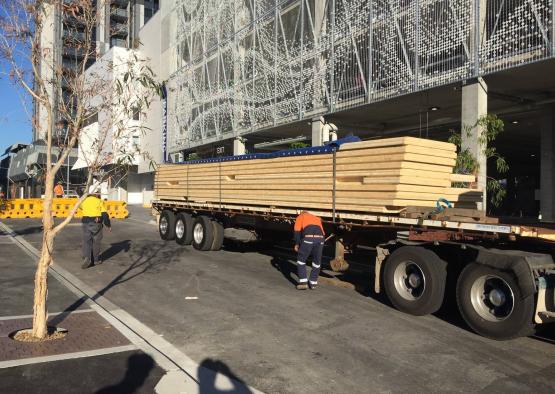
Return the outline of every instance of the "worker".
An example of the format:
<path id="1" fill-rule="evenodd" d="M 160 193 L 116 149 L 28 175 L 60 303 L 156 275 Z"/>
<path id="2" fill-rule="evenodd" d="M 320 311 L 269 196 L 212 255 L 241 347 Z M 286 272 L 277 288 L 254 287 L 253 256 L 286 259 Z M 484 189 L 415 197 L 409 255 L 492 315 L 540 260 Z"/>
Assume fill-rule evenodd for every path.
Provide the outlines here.
<path id="1" fill-rule="evenodd" d="M 60 182 L 59 180 L 58 182 L 54 188 L 54 195 L 58 198 L 62 198 L 64 194 L 64 191 L 61 180 Z"/>
<path id="2" fill-rule="evenodd" d="M 100 193 L 95 192 L 84 199 L 78 208 L 82 214 L 82 226 L 83 236 L 82 255 L 83 261 L 82 268 L 86 269 L 94 265 L 99 265 L 103 262 L 100 257 L 101 243 L 103 236 L 103 227 L 106 226 L 111 233 L 111 225 L 104 201 L 101 200 Z"/>
<path id="3" fill-rule="evenodd" d="M 320 270 L 324 241 L 324 232 L 321 219 L 304 210 L 296 219 L 294 226 L 294 231 L 295 245 L 294 249 L 297 254 L 298 284 L 296 286 L 298 290 L 315 289 L 317 285 L 317 282 Z M 307 279 L 307 273 L 306 264 L 309 256 L 312 256 L 312 269 L 310 275 L 310 279 Z"/>

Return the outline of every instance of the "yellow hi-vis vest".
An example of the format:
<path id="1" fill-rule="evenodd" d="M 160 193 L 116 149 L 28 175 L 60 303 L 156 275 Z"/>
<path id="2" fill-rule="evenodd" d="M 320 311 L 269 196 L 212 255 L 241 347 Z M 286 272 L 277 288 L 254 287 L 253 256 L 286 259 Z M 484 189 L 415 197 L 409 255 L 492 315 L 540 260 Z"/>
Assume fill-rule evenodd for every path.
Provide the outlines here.
<path id="1" fill-rule="evenodd" d="M 106 212 L 103 201 L 95 196 L 88 196 L 80 205 L 78 209 L 82 212 L 82 216 L 87 217 L 101 217 L 102 212 Z"/>

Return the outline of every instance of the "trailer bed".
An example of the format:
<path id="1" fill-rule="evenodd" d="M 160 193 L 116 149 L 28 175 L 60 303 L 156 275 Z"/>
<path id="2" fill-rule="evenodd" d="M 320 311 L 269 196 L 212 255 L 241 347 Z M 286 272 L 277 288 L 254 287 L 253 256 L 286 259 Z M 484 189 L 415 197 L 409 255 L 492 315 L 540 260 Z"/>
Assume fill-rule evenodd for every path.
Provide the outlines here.
<path id="1" fill-rule="evenodd" d="M 445 220 L 407 217 L 403 217 L 399 211 L 383 214 L 370 214 L 338 211 L 334 213 L 329 210 L 310 210 L 310 212 L 322 218 L 324 223 L 349 226 L 394 228 L 400 230 L 411 230 L 417 232 L 430 232 L 447 231 L 454 236 L 464 237 L 465 236 L 505 238 L 511 240 L 522 238 L 535 239 L 548 242 L 555 242 L 555 230 L 543 227 L 508 224 L 497 224 L 473 222 L 471 217 L 468 221 L 458 220 Z M 270 207 L 264 206 L 190 202 L 174 200 L 163 199 L 153 200 L 152 207 L 159 212 L 165 209 L 187 209 L 200 211 L 219 212 L 230 215 L 235 215 L 239 214 L 256 216 L 276 221 L 292 221 L 303 210 L 284 207 Z"/>

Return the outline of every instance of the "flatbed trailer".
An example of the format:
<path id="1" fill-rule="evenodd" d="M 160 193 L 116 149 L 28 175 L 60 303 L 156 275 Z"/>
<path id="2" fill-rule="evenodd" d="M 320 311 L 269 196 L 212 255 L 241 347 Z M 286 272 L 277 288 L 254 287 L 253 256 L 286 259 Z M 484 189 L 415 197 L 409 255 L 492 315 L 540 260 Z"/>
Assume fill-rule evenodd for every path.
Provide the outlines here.
<path id="1" fill-rule="evenodd" d="M 436 312 L 450 294 L 454 293 L 460 313 L 471 328 L 479 334 L 493 339 L 504 340 L 532 334 L 537 325 L 555 322 L 555 230 L 541 227 L 501 224 L 490 218 L 461 217 L 459 211 L 448 209 L 440 213 L 436 212 L 381 214 L 367 214 L 321 210 L 309 210 L 321 217 L 327 234 L 333 234 L 335 239 L 335 258 L 329 263 L 334 270 L 339 271 L 349 268 L 343 254 L 360 244 L 376 248 L 374 288 L 376 292 L 385 291 L 392 304 L 399 310 L 414 315 L 424 315 Z M 281 207 L 192 202 L 165 199 L 152 201 L 152 207 L 158 215 L 159 231 L 162 239 L 176 241 L 203 251 L 218 250 L 223 246 L 224 228 L 240 228 L 254 231 L 261 237 L 272 237 L 275 231 L 292 231 L 292 224 L 301 210 Z"/>

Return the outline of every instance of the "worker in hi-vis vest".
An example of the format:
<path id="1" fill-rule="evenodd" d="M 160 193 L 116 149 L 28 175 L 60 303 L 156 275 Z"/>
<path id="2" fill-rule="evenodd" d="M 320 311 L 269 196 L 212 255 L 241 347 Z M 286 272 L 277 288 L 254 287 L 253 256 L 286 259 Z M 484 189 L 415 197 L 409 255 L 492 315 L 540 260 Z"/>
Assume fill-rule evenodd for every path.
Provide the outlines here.
<path id="1" fill-rule="evenodd" d="M 54 188 L 54 193 L 55 197 L 60 198 L 62 198 L 64 193 L 64 190 L 61 181 L 59 181 Z"/>
<path id="2" fill-rule="evenodd" d="M 310 285 L 310 289 L 314 289 L 317 285 L 317 282 L 320 270 L 324 241 L 324 232 L 321 219 L 304 210 L 296 219 L 294 227 L 295 246 L 294 249 L 298 253 L 297 258 L 298 280 L 297 289 L 302 290 L 306 290 Z M 312 269 L 308 280 L 306 265 L 309 256 L 312 256 Z"/>
<path id="3" fill-rule="evenodd" d="M 103 230 L 104 224 L 111 232 L 111 225 L 104 201 L 101 200 L 99 192 L 85 198 L 78 208 L 82 214 L 82 226 L 83 236 L 82 255 L 83 261 L 82 268 L 85 269 L 95 265 L 99 265 L 103 262 L 100 257 L 101 247 L 101 243 L 103 236 Z"/>

